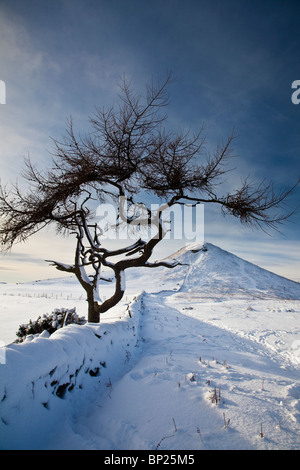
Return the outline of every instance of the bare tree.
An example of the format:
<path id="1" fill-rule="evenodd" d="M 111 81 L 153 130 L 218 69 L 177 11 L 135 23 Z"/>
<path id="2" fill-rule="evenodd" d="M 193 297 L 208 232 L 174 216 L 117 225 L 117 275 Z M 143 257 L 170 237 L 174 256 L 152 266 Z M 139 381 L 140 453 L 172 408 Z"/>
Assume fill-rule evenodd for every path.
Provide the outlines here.
<path id="1" fill-rule="evenodd" d="M 131 267 L 153 267 L 162 266 L 173 267 L 179 264 L 162 261 L 154 263 L 149 261 L 155 247 L 166 235 L 168 229 L 163 221 L 163 210 L 176 204 L 214 203 L 219 205 L 224 213 L 228 213 L 238 218 L 243 223 L 260 227 L 274 227 L 290 216 L 285 211 L 280 212 L 281 206 L 293 188 L 275 194 L 272 183 L 262 182 L 253 186 L 246 180 L 242 181 L 240 188 L 228 194 L 219 194 L 224 175 L 229 171 L 225 165 L 232 156 L 231 148 L 235 135 L 231 134 L 223 145 L 218 146 L 211 158 L 205 155 L 205 141 L 202 128 L 197 135 L 169 132 L 165 126 L 167 117 L 163 112 L 168 103 L 166 89 L 170 79 L 169 75 L 161 85 L 152 84 L 146 87 L 145 98 L 133 93 L 126 81 L 122 81 L 119 107 L 106 110 L 97 109 L 90 119 L 92 131 L 83 137 L 76 137 L 72 121 L 68 121 L 67 132 L 63 141 L 54 140 L 54 149 L 51 169 L 41 172 L 27 159 L 23 176 L 29 184 L 27 192 L 21 191 L 17 184 L 9 190 L 2 186 L 0 192 L 0 236 L 2 249 L 10 249 L 15 243 L 24 241 L 49 224 L 56 224 L 58 232 L 74 234 L 77 240 L 73 265 L 48 260 L 59 270 L 74 274 L 86 292 L 88 304 L 88 322 L 99 322 L 101 313 L 105 312 L 121 300 L 125 289 L 124 278 L 125 270 Z M 119 210 L 116 227 L 121 224 L 138 224 L 147 226 L 150 220 L 156 229 L 154 235 L 147 240 L 140 238 L 129 245 L 115 250 L 109 250 L 103 246 L 102 233 L 94 217 L 95 200 L 101 203 L 112 201 L 118 202 Z M 102 267 L 112 268 L 114 275 L 115 289 L 113 295 L 105 301 L 100 300 L 98 290 Z M 161 204 L 155 212 L 148 206 L 142 196 L 149 193 L 160 198 Z M 126 200 L 128 206 L 126 211 L 121 201 Z"/>

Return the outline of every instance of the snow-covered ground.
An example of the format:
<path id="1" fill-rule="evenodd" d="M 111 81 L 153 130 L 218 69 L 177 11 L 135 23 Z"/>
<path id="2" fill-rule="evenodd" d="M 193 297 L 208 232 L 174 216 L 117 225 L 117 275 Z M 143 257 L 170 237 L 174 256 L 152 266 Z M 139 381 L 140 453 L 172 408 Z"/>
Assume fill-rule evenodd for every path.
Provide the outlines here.
<path id="1" fill-rule="evenodd" d="M 47 338 L 40 337 L 21 344 L 10 344 L 20 324 L 61 307 L 76 308 L 78 315 L 85 315 L 86 305 L 83 293 L 72 277 L 15 285 L 0 285 L 0 339 L 7 345 L 1 350 L 0 363 L 0 449 L 54 449 L 161 450 L 240 449 L 300 449 L 300 285 L 268 272 L 208 243 L 204 252 L 199 246 L 186 246 L 175 255 L 184 264 L 172 270 L 162 268 L 127 271 L 127 294 L 120 304 L 103 316 L 101 325 L 67 326 Z M 102 295 L 108 295 L 112 286 L 105 282 Z"/>

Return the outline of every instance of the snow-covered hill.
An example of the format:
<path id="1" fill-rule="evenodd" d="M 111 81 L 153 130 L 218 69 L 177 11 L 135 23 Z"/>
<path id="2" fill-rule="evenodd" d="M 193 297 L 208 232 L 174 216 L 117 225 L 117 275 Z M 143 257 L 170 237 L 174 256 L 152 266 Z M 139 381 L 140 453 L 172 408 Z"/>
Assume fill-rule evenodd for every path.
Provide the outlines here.
<path id="1" fill-rule="evenodd" d="M 231 294 L 251 295 L 261 298 L 274 297 L 296 299 L 300 299 L 300 284 L 277 275 L 259 267 L 236 256 L 210 243 L 203 245 L 189 245 L 184 247 L 171 257 L 188 266 L 183 280 L 182 291 L 201 291 L 203 295 L 208 296 L 219 294 Z M 182 268 L 177 268 L 178 280 L 182 280 Z M 167 278 L 170 276 L 166 273 Z"/>
<path id="2" fill-rule="evenodd" d="M 157 268 L 128 271 L 126 296 L 119 305 L 103 316 L 101 325 L 67 326 L 48 338 L 39 337 L 23 344 L 7 344 L 0 358 L 0 387 L 0 448 L 51 449 L 165 450 L 232 449 L 299 449 L 300 397 L 300 285 L 264 270 L 210 244 L 205 246 L 187 245 L 173 256 L 183 264 L 174 269 Z M 6 344 L 13 340 L 12 334 L 19 324 L 57 307 L 76 307 L 79 316 L 85 314 L 86 304 L 80 289 L 71 277 L 54 280 L 0 287 L 0 323 Z M 105 296 L 113 287 L 105 283 L 102 288 Z"/>

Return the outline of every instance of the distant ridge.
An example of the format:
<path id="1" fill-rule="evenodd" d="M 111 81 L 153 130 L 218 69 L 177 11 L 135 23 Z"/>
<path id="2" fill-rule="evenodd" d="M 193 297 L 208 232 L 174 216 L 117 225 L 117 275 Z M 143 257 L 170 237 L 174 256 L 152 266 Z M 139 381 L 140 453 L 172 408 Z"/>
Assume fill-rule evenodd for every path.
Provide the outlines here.
<path id="1" fill-rule="evenodd" d="M 164 260 L 168 261 L 177 260 L 182 264 L 173 269 L 160 267 L 155 269 L 141 268 L 129 269 L 126 273 L 126 283 L 131 293 L 140 291 L 142 289 L 158 292 L 162 290 L 179 290 L 183 292 L 195 292 L 205 298 L 223 298 L 232 295 L 244 297 L 249 296 L 260 298 L 274 298 L 300 300 L 300 284 L 262 268 L 210 243 L 186 245 Z M 79 283 L 74 275 L 28 282 L 18 284 L 24 286 L 31 285 L 37 285 L 41 288 L 51 288 L 56 286 L 57 282 L 66 289 L 78 291 L 83 294 Z M 110 283 L 104 282 L 104 287 L 108 288 Z M 109 288 L 113 289 L 113 282 Z"/>

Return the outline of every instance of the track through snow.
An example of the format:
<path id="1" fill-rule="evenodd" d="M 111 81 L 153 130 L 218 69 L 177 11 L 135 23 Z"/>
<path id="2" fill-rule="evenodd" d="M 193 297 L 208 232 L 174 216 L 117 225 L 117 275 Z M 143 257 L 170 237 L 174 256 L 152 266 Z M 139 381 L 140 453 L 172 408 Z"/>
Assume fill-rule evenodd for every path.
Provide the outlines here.
<path id="1" fill-rule="evenodd" d="M 0 388 L 0 448 L 143 450 L 260 449 L 300 449 L 300 301 L 300 286 L 248 263 L 208 243 L 207 251 L 197 247 L 183 249 L 175 256 L 187 265 L 170 270 L 160 268 L 155 271 L 132 271 L 128 277 L 127 292 L 131 299 L 141 287 L 147 289 L 135 304 L 125 301 L 103 317 L 101 326 L 64 327 L 48 339 L 36 339 L 27 344 L 8 347 L 7 354 L 19 368 L 12 376 L 10 386 Z M 18 295 L 19 307 L 27 305 L 20 294 L 24 288 L 28 292 L 47 291 L 47 281 L 39 285 L 2 286 L 2 308 L 14 314 L 13 296 Z M 66 375 L 71 390 L 62 399 L 53 394 L 54 380 L 63 380 Z M 26 370 L 27 359 L 33 360 L 34 351 L 43 355 L 48 375 L 43 376 L 45 367 L 36 359 L 36 371 Z M 100 375 L 92 377 L 84 371 L 83 364 L 95 367 L 101 360 Z M 75 302 L 74 287 L 60 280 L 57 288 L 72 291 L 75 306 L 82 307 L 81 299 Z M 48 378 L 53 362 L 56 366 L 54 375 Z M 128 308 L 134 309 L 133 319 L 128 317 Z M 78 361 L 82 363 L 78 377 L 73 371 L 79 372 Z M 54 280 L 48 289 L 56 289 Z M 25 393 L 20 392 L 23 380 Z"/>
<path id="2" fill-rule="evenodd" d="M 49 444 L 49 448 L 129 450 L 137 449 L 164 450 L 231 449 L 299 449 L 300 399 L 299 371 L 264 344 L 199 319 L 194 308 L 188 307 L 187 299 L 182 298 L 178 303 L 178 293 L 163 292 L 152 294 L 144 294 L 142 320 L 140 324 L 141 346 L 130 370 L 92 403 L 88 414 L 68 422 L 60 434 Z"/>

